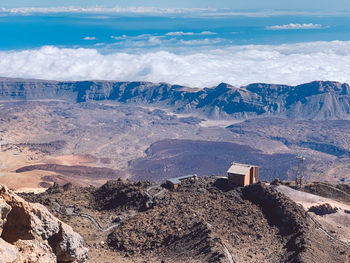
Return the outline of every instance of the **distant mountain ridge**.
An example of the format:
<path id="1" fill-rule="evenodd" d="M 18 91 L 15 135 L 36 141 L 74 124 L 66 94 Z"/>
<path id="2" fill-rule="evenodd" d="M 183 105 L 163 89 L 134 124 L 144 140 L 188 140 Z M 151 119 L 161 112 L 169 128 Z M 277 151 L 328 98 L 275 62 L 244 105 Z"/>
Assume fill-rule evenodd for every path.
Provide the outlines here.
<path id="1" fill-rule="evenodd" d="M 46 99 L 56 99 L 80 103 L 90 101 L 114 100 L 123 103 L 136 103 L 142 105 L 152 105 L 170 109 L 178 113 L 195 113 L 213 119 L 224 119 L 228 118 L 243 119 L 260 116 L 274 116 L 305 120 L 331 120 L 350 119 L 350 86 L 345 83 L 326 81 L 316 81 L 295 86 L 257 83 L 241 87 L 235 87 L 225 83 L 221 83 L 217 87 L 211 88 L 196 89 L 178 85 L 172 85 L 165 83 L 136 82 L 100 81 L 57 81 L 35 80 L 0 78 L 0 100 L 23 100 Z"/>

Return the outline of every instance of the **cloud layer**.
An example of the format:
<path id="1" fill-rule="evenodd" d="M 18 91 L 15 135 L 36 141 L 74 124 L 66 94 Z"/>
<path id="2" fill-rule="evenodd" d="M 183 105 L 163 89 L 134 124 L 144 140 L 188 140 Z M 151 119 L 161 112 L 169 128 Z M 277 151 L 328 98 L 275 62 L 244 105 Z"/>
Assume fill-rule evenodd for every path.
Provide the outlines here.
<path id="1" fill-rule="evenodd" d="M 96 79 L 129 81 L 138 80 L 175 83 L 194 87 L 208 87 L 216 85 L 221 82 L 226 82 L 237 86 L 255 82 L 260 82 L 290 84 L 298 84 L 315 80 L 333 80 L 350 83 L 350 42 L 332 41 L 334 42 L 318 42 L 273 46 L 264 45 L 234 46 L 219 49 L 195 50 L 190 53 L 181 53 L 177 54 L 165 51 L 144 52 L 139 54 L 118 52 L 110 54 L 102 54 L 94 49 L 65 49 L 49 46 L 34 50 L 14 51 L 0 51 L 0 77 L 14 77 L 65 80 L 75 80 Z"/>
<path id="2" fill-rule="evenodd" d="M 85 37 L 82 39 L 86 40 L 96 40 L 96 37 L 91 36 L 93 37 L 90 36 Z"/>
<path id="3" fill-rule="evenodd" d="M 290 23 L 291 24 L 281 25 L 270 26 L 266 27 L 266 28 L 270 30 L 299 30 L 316 29 L 321 29 L 322 27 L 322 25 L 320 24 L 306 23 L 302 24 L 298 24 Z"/>
<path id="4" fill-rule="evenodd" d="M 104 14 L 129 14 L 152 15 L 166 15 L 173 14 L 182 15 L 180 14 L 195 16 L 239 16 L 256 17 L 289 16 L 294 15 L 301 16 L 332 16 L 349 15 L 350 12 L 346 10 L 340 11 L 334 11 L 330 10 L 326 11 L 313 11 L 277 10 L 237 11 L 236 9 L 224 8 L 165 8 L 141 6 L 134 6 L 124 7 L 116 6 L 112 7 L 98 6 L 87 7 L 73 6 L 59 6 L 55 7 L 30 7 L 8 8 L 0 8 L 0 14 L 3 15 L 12 14 L 19 15 L 41 14 L 64 13 L 81 13 Z"/>
<path id="5" fill-rule="evenodd" d="M 221 10 L 216 8 L 169 8 L 147 7 L 139 6 L 121 7 L 117 6 L 113 7 L 106 7 L 102 6 L 92 7 L 66 6 L 59 7 L 34 7 L 12 8 L 0 8 L 0 12 L 4 13 L 15 14 L 23 14 L 46 13 L 44 14 L 53 13 L 123 13 L 146 14 L 183 14 L 201 12 L 217 12 Z"/>
<path id="6" fill-rule="evenodd" d="M 209 31 L 203 31 L 199 33 L 192 32 L 188 32 L 179 31 L 175 32 L 169 32 L 164 35 L 169 36 L 198 36 L 209 35 L 213 35 L 217 34 L 217 33 Z"/>

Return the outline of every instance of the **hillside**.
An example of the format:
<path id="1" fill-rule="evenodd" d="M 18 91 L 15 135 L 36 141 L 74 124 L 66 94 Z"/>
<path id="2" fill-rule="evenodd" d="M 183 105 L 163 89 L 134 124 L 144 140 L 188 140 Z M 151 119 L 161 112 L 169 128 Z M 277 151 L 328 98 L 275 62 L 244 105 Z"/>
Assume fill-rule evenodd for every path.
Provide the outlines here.
<path id="1" fill-rule="evenodd" d="M 312 221 L 305 210 L 271 186 L 260 183 L 243 188 L 228 187 L 225 179 L 213 177 L 202 177 L 195 180 L 186 181 L 175 191 L 170 191 L 150 182 L 111 181 L 99 188 L 90 187 L 82 188 L 69 185 L 52 187 L 40 195 L 22 194 L 27 200 L 41 203 L 48 207 L 52 212 L 83 236 L 90 249 L 89 262 L 162 262 L 303 262 L 348 262 L 350 254 L 346 246 L 331 239 Z"/>

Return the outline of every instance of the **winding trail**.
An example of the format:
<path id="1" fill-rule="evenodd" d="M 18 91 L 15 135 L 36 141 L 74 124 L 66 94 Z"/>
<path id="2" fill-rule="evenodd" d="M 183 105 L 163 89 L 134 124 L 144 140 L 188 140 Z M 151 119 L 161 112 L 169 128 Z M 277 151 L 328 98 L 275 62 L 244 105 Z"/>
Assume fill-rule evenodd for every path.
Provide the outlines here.
<path id="1" fill-rule="evenodd" d="M 153 195 L 149 192 L 153 189 L 155 189 L 160 187 L 162 186 L 158 184 L 156 185 L 151 186 L 146 189 L 145 194 L 147 195 L 148 199 L 148 201 L 146 203 L 146 207 L 148 208 L 152 207 L 152 206 L 154 203 L 154 198 L 158 196 L 168 190 L 164 189 L 164 188 L 155 194 Z"/>
<path id="2" fill-rule="evenodd" d="M 336 237 L 335 237 L 327 231 L 327 230 L 322 227 L 322 225 L 307 212 L 307 216 L 311 219 L 316 226 L 318 228 L 327 236 L 333 240 L 336 241 L 341 244 L 347 247 L 348 248 L 350 248 L 350 245 L 349 245 L 343 241 Z"/>
<path id="3" fill-rule="evenodd" d="M 222 243 L 223 247 L 224 247 L 224 251 L 228 260 L 229 263 L 235 263 L 235 261 L 234 261 L 232 256 L 231 254 L 225 245 Z"/>
<path id="4" fill-rule="evenodd" d="M 103 228 L 95 218 L 87 214 L 81 213 L 75 213 L 71 215 L 73 216 L 77 216 L 89 219 L 101 232 L 106 232 L 111 230 L 116 227 L 120 225 L 121 222 L 116 224 L 114 224 L 106 228 Z M 127 219 L 130 217 L 126 218 Z"/>
<path id="5" fill-rule="evenodd" d="M 132 215 L 128 214 L 124 219 L 117 223 L 104 228 L 101 225 L 93 216 L 83 213 L 78 213 L 74 212 L 68 215 L 80 217 L 88 219 L 102 232 L 106 232 L 111 230 L 116 227 L 117 227 L 123 222 L 129 219 Z M 159 187 L 162 187 L 159 185 L 155 185 L 146 189 L 145 193 L 148 197 L 149 199 L 146 203 L 146 207 L 149 208 L 154 204 L 154 199 L 158 196 L 168 190 L 163 189 L 162 190 L 153 195 L 148 192 Z M 70 206 L 63 206 L 61 207 L 66 209 Z"/>

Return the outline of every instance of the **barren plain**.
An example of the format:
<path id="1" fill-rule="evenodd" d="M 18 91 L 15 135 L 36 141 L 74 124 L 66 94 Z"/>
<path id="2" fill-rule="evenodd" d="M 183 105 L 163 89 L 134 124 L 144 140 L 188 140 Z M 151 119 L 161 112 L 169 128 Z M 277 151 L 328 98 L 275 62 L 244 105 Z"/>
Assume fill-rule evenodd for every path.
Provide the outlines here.
<path id="1" fill-rule="evenodd" d="M 226 119 L 223 125 L 208 125 L 208 119 L 188 114 L 179 116 L 165 109 L 141 107 L 113 102 L 96 102 L 74 103 L 58 101 L 0 101 L 0 140 L 1 144 L 0 159 L 0 182 L 16 189 L 48 187 L 55 181 L 61 183 L 72 182 L 78 185 L 100 185 L 110 179 L 125 178 L 146 179 L 160 181 L 170 177 L 193 173 L 200 175 L 216 174 L 223 175 L 232 161 L 261 165 L 260 176 L 261 180 L 284 179 L 294 179 L 296 164 L 295 155 L 300 154 L 306 155 L 306 170 L 305 174 L 307 179 L 331 182 L 348 182 L 350 178 L 350 135 L 348 131 L 350 121 L 299 121 L 274 118 L 259 118 L 238 122 L 232 119 L 232 125 L 224 126 L 231 121 Z"/>

